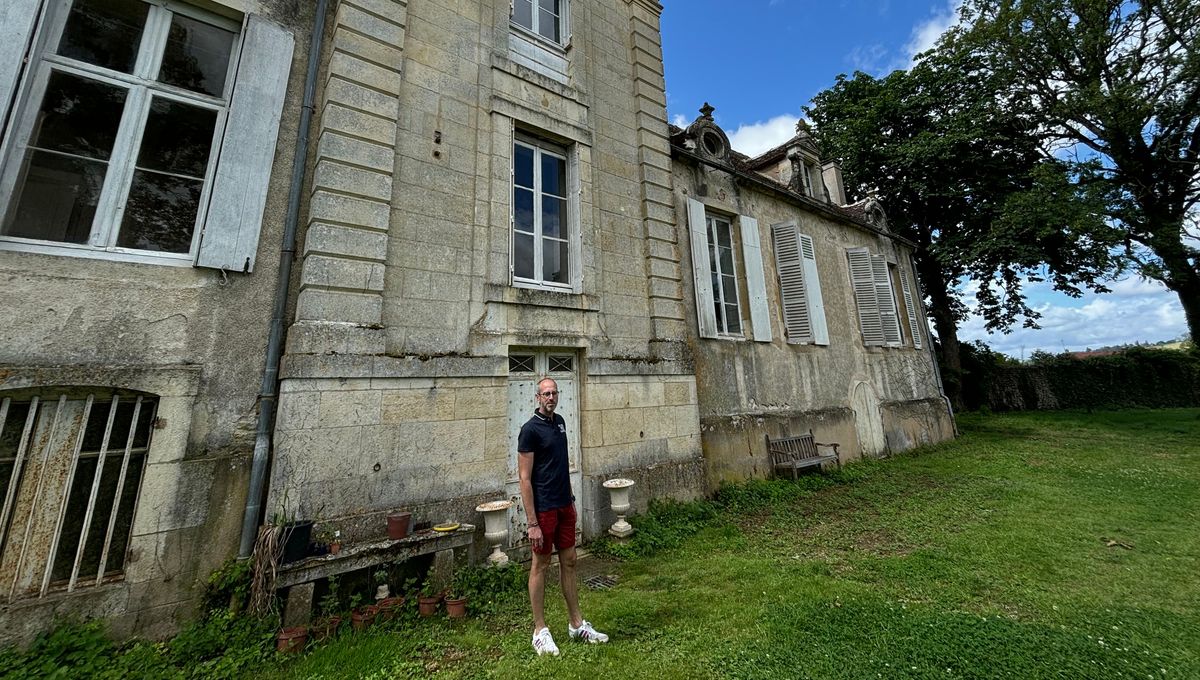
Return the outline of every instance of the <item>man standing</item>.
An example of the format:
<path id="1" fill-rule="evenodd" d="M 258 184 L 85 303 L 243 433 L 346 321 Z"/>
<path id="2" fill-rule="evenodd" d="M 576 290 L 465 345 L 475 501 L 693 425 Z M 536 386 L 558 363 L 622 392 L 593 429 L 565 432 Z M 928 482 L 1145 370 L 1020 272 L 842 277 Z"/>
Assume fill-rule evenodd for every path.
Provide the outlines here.
<path id="1" fill-rule="evenodd" d="M 553 379 L 545 378 L 537 383 L 536 399 L 538 406 L 533 416 L 522 427 L 518 440 L 518 457 L 521 495 L 528 523 L 528 536 L 534 550 L 528 585 L 534 621 L 533 646 L 538 655 L 547 654 L 558 655 L 559 651 L 544 620 L 544 596 L 545 574 L 551 560 L 552 548 L 558 548 L 561 588 L 569 613 L 568 637 L 592 643 L 608 642 L 608 636 L 595 630 L 580 614 L 577 591 L 575 534 L 576 514 L 569 474 L 568 446 L 565 420 L 555 412 L 559 398 L 558 385 Z"/>

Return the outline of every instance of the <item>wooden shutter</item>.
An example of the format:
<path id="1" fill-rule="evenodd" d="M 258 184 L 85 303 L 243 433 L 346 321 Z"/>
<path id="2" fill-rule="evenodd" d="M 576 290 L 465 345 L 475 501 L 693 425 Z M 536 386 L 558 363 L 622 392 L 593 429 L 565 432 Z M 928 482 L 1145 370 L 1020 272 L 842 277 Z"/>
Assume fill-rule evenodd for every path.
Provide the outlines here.
<path id="1" fill-rule="evenodd" d="M 885 343 L 890 346 L 899 346 L 902 342 L 894 294 L 891 283 L 887 261 L 880 255 L 871 255 L 873 275 L 876 289 L 877 302 Z"/>
<path id="2" fill-rule="evenodd" d="M 809 307 L 809 301 L 806 291 L 805 268 L 802 260 L 797 230 L 794 223 L 780 223 L 772 225 L 773 249 L 780 288 L 783 317 L 789 344 L 800 344 L 813 342 L 813 332 Z"/>
<path id="3" fill-rule="evenodd" d="M 687 211 L 693 268 L 696 311 L 700 336 L 706 338 L 717 338 L 716 319 L 713 297 L 709 251 L 704 204 L 689 197 L 687 201 Z"/>
<path id="4" fill-rule="evenodd" d="M 872 268 L 871 256 L 866 248 L 855 248 L 847 250 L 851 279 L 856 302 L 864 345 L 869 346 L 884 345 L 884 335 L 878 307 L 876 289 Z"/>
<path id="5" fill-rule="evenodd" d="M 738 218 L 742 240 L 742 251 L 746 274 L 747 287 L 754 340 L 760 342 L 771 342 L 772 334 L 759 235 L 757 219 L 742 215 Z"/>
<path id="6" fill-rule="evenodd" d="M 824 310 L 819 275 L 815 258 L 815 250 L 812 238 L 804 234 L 798 234 L 800 253 L 803 262 L 805 289 L 812 326 L 812 332 L 815 344 L 822 345 L 829 345 L 828 327 Z"/>
<path id="7" fill-rule="evenodd" d="M 907 314 L 914 348 L 922 348 L 922 342 L 920 328 L 918 322 L 918 315 L 908 277 L 903 267 L 898 267 Z"/>
<path id="8" fill-rule="evenodd" d="M 40 12 L 41 0 L 3 0 L 0 4 L 0 135 L 2 135 L 15 100 L 16 91 L 28 56 L 29 64 L 33 64 L 33 56 L 30 52 L 35 23 Z"/>
<path id="9" fill-rule="evenodd" d="M 290 70 L 294 39 L 291 33 L 280 26 L 256 15 L 250 15 L 245 26 L 238 68 L 196 265 L 238 272 L 248 272 L 253 269 L 274 156 L 277 137 Z"/>

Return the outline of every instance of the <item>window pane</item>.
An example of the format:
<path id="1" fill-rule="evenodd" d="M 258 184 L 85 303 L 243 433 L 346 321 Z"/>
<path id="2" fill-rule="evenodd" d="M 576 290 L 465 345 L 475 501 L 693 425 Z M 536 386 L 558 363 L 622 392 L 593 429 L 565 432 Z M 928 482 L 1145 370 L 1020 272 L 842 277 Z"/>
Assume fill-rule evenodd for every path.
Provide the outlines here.
<path id="1" fill-rule="evenodd" d="M 220 97 L 224 91 L 226 77 L 235 36 L 232 32 L 203 23 L 182 15 L 174 14 L 172 20 L 158 78 L 161 82 Z"/>
<path id="2" fill-rule="evenodd" d="M 573 370 L 573 357 L 568 356 L 560 357 L 551 356 L 549 359 L 549 370 L 552 372 L 569 372 Z"/>
<path id="3" fill-rule="evenodd" d="M 543 239 L 543 274 L 545 282 L 569 283 L 568 242 L 549 239 Z"/>
<path id="4" fill-rule="evenodd" d="M 145 466 L 146 455 L 130 456 L 125 482 L 119 501 L 118 509 L 105 569 L 106 574 L 118 573 L 124 570 L 125 560 L 137 496 Z M 108 522 L 108 515 L 105 515 L 104 522 Z M 105 531 L 108 524 L 103 524 Z"/>
<path id="5" fill-rule="evenodd" d="M 58 48 L 58 54 L 103 67 L 127 73 L 132 71 L 136 61 L 149 6 L 140 0 L 76 0 L 68 17 Z"/>
<path id="6" fill-rule="evenodd" d="M 31 146 L 103 160 L 109 159 L 122 117 L 127 91 L 121 88 L 55 71 L 50 75 L 44 97 L 36 121 Z"/>
<path id="7" fill-rule="evenodd" d="M 723 292 L 724 301 L 727 303 L 736 303 L 736 290 L 733 276 L 727 275 L 721 275 L 721 284 Z"/>
<path id="8" fill-rule="evenodd" d="M 9 409 L 0 434 L 0 461 L 14 459 L 16 455 L 24 429 L 30 406 L 30 402 L 22 402 L 10 401 Z M 6 483 L 5 477 L 0 476 L 0 493 L 2 493 Z"/>
<path id="9" fill-rule="evenodd" d="M 218 112 L 212 110 L 155 97 L 152 102 L 144 131 L 138 158 L 138 168 L 174 173 L 202 179 L 206 174 Z"/>
<path id="10" fill-rule="evenodd" d="M 542 225 L 542 235 L 547 237 L 566 238 L 565 225 L 566 201 L 562 199 L 544 196 L 543 200 Z"/>
<path id="11" fill-rule="evenodd" d="M 732 249 L 728 248 L 720 248 L 720 270 L 722 274 L 732 275 L 734 271 L 733 259 L 732 254 Z"/>
<path id="12" fill-rule="evenodd" d="M 550 156 L 542 155 L 542 189 L 543 193 L 561 197 L 565 196 L 566 172 L 566 165 L 563 160 Z"/>
<path id="13" fill-rule="evenodd" d="M 20 188 L 16 204 L 3 231 L 7 235 L 28 238 L 81 244 L 87 243 L 107 168 L 107 163 L 29 149 L 27 153 L 23 184 Z"/>
<path id="14" fill-rule="evenodd" d="M 510 355 L 509 360 L 509 373 L 524 372 L 534 372 L 534 355 Z"/>
<path id="15" fill-rule="evenodd" d="M 533 233 L 534 229 L 534 209 L 533 192 L 530 190 L 518 188 L 514 190 L 514 225 L 517 230 Z"/>
<path id="16" fill-rule="evenodd" d="M 533 25 L 532 20 L 532 0 L 515 0 L 513 11 L 513 22 L 528 29 L 532 29 Z"/>
<path id="17" fill-rule="evenodd" d="M 714 269 L 710 277 L 710 285 L 714 302 L 719 305 L 721 302 L 721 293 L 719 279 L 719 275 Z"/>
<path id="18" fill-rule="evenodd" d="M 544 9 L 539 9 L 539 20 L 538 33 L 547 38 L 555 42 L 560 42 L 560 37 L 558 19 L 553 13 L 549 12 Z"/>
<path id="19" fill-rule="evenodd" d="M 134 174 L 117 241 L 119 247 L 175 253 L 186 253 L 190 251 L 203 182 L 149 171 L 137 170 Z"/>
<path id="20" fill-rule="evenodd" d="M 725 304 L 726 318 L 726 330 L 730 333 L 740 333 L 741 331 L 739 310 L 737 304 Z"/>
<path id="21" fill-rule="evenodd" d="M 530 188 L 534 187 L 533 176 L 534 152 L 531 148 L 519 145 L 514 145 L 514 181 L 517 185 Z"/>
<path id="22" fill-rule="evenodd" d="M 534 279 L 534 239 L 532 235 L 518 233 L 514 233 L 514 275 L 519 278 Z"/>
<path id="23" fill-rule="evenodd" d="M 720 247 L 728 249 L 731 248 L 730 226 L 727 222 L 719 221 L 715 223 L 715 230 L 717 237 L 717 243 Z"/>
<path id="24" fill-rule="evenodd" d="M 560 12 L 559 8 L 560 6 L 560 0 L 539 0 L 539 7 L 544 10 L 551 12 L 557 16 Z"/>
<path id="25" fill-rule="evenodd" d="M 82 534 L 83 522 L 90 494 L 93 478 L 97 464 L 97 457 L 81 457 L 76 468 L 67 504 L 61 533 L 58 542 L 51 577 L 53 581 L 61 581 L 69 578 Z M 98 558 L 92 565 L 93 577 L 98 564 Z"/>

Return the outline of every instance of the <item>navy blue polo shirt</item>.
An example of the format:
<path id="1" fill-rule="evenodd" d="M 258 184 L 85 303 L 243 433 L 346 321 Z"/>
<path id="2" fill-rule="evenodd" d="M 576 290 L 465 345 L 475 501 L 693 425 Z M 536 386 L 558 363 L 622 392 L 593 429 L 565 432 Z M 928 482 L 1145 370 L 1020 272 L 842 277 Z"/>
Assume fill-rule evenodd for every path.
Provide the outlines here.
<path id="1" fill-rule="evenodd" d="M 522 427 L 518 439 L 518 452 L 532 452 L 534 460 L 531 478 L 535 512 L 542 512 L 568 506 L 574 499 L 570 489 L 568 447 L 565 420 L 555 412 L 551 419 L 536 410 L 534 414 Z"/>

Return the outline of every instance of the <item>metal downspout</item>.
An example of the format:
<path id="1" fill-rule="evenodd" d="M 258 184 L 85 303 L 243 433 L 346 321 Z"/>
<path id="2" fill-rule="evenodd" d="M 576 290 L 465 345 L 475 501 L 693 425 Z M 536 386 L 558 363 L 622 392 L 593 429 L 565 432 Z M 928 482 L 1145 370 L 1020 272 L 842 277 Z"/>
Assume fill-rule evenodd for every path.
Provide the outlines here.
<path id="1" fill-rule="evenodd" d="M 921 314 L 921 318 L 925 320 L 926 335 L 929 339 L 929 350 L 934 371 L 935 378 L 939 393 L 945 403 L 956 437 L 960 434 L 958 429 L 952 404 L 945 392 L 940 367 L 932 339 L 933 335 L 928 320 L 928 315 L 924 308 L 924 295 L 919 278 L 913 254 L 910 251 L 909 256 L 910 268 L 913 274 L 914 285 L 917 292 Z"/>
<path id="2" fill-rule="evenodd" d="M 259 398 L 259 408 L 250 482 L 244 513 L 238 558 L 248 558 L 252 553 L 262 512 L 262 507 L 278 391 L 278 375 L 285 331 L 285 320 L 295 248 L 302 193 L 306 170 L 311 122 L 314 109 L 315 92 L 327 10 L 327 0 L 317 0 L 310 45 L 300 122 L 296 143 L 286 219 L 274 300 L 273 313 Z"/>

